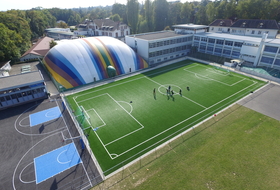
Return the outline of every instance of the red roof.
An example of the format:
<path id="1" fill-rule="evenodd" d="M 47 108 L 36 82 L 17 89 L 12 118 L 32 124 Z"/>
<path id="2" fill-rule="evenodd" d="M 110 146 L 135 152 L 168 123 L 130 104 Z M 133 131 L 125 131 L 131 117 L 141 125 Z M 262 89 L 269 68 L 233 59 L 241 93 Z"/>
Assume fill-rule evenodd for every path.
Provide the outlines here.
<path id="1" fill-rule="evenodd" d="M 35 44 L 27 51 L 20 57 L 22 57 L 26 56 L 28 54 L 33 54 L 43 56 L 47 55 L 46 54 L 50 49 L 50 42 L 55 39 L 49 37 L 45 37 L 40 39 L 39 39 L 36 44 Z"/>

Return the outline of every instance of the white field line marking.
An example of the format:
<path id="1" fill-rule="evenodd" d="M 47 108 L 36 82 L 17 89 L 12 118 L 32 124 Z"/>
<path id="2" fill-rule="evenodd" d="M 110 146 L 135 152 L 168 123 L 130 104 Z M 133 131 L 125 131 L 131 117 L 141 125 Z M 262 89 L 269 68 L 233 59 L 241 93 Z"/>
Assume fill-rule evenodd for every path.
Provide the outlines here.
<path id="1" fill-rule="evenodd" d="M 123 138 L 133 133 L 134 133 L 139 130 L 143 129 L 145 127 L 135 118 L 133 117 L 135 116 L 133 116 L 125 109 L 112 97 L 111 97 L 109 93 L 108 96 L 112 98 L 123 110 L 137 122 L 141 127 L 123 136 L 110 142 L 106 144 L 106 146 Z"/>
<path id="2" fill-rule="evenodd" d="M 186 71 L 192 73 L 197 76 L 201 76 L 205 78 L 208 78 L 210 80 L 215 81 L 219 83 L 223 84 L 227 86 L 232 86 L 236 83 L 230 85 L 230 84 L 225 83 L 217 80 L 203 75 L 190 71 L 186 69 L 183 69 Z M 242 80 L 243 80 L 247 78 L 243 78 Z M 241 80 L 239 81 L 237 82 L 241 82 Z"/>
<path id="3" fill-rule="evenodd" d="M 199 65 L 201 64 L 193 63 L 195 64 L 191 67 L 186 68 L 183 70 L 188 70 L 189 68 L 196 67 L 201 67 L 208 68 L 205 70 L 211 70 L 213 71 L 209 71 L 213 73 L 214 70 L 214 73 L 219 74 L 221 73 L 219 73 L 212 68 L 212 69 L 204 65 Z M 236 75 L 234 77 L 240 78 L 243 79 L 247 79 L 241 76 Z M 222 75 L 224 76 L 228 76 L 227 72 L 226 75 Z M 223 69 L 227 70 L 224 68 L 223 68 Z"/>
<path id="4" fill-rule="evenodd" d="M 89 119 L 90 117 L 87 112 L 81 104 L 80 108 L 81 106 L 82 112 L 84 112 L 87 116 Z"/>
<path id="5" fill-rule="evenodd" d="M 111 96 L 107 93 L 103 94 L 102 94 L 95 97 L 93 97 L 86 99 L 87 100 L 91 99 L 105 95 L 107 95 L 119 105 L 122 109 L 136 121 L 141 127 L 141 128 L 136 129 L 136 130 L 129 133 L 121 137 L 110 142 L 105 145 L 99 136 L 95 130 L 94 132 L 99 140 L 103 147 L 106 151 L 112 160 L 113 159 L 114 159 L 111 155 L 109 151 L 107 150 L 106 146 L 123 138 L 137 131 L 142 129 L 143 128 L 145 127 L 137 120 L 126 110 Z M 78 103 L 74 97 L 73 99 L 78 107 L 79 105 L 80 104 L 77 104 L 86 100 L 80 101 Z M 96 113 L 99 115 L 97 112 Z"/>
<path id="6" fill-rule="evenodd" d="M 180 129 L 167 136 L 153 144 L 143 149 L 137 153 L 131 156 L 125 160 L 124 161 L 130 160 L 132 158 L 139 154 L 140 154 L 145 151 L 152 147 L 156 146 L 155 145 L 160 143 L 160 142 L 165 140 L 174 135 L 179 133 L 179 132 L 184 130 L 188 127 L 194 124 L 196 124 L 195 127 L 201 125 L 199 124 L 203 123 L 203 119 L 201 122 L 197 123 L 196 123 L 198 121 L 202 119 L 202 118 L 206 118 L 213 113 L 216 113 L 216 111 L 220 111 L 217 113 L 221 112 L 221 108 L 224 106 L 222 106 L 216 109 L 212 112 L 206 115 L 205 115 L 198 119 L 192 122 Z M 237 97 L 229 102 L 228 102 L 229 104 L 227 105 L 230 105 L 230 103 L 235 102 L 241 98 L 238 98 L 244 95 L 241 95 Z M 190 127 L 192 128 L 189 128 L 185 131 L 183 132 L 186 133 L 190 131 L 190 130 L 194 129 L 194 127 Z M 105 173 L 113 168 L 113 167 L 103 172 Z M 123 163 L 120 163 L 114 166 L 115 167 L 119 165 Z M 228 107 L 224 108 L 225 109 Z M 165 143 L 167 143 L 166 141 Z"/>
<path id="7" fill-rule="evenodd" d="M 116 84 L 106 87 L 90 92 L 75 96 L 74 98 L 73 96 L 73 100 L 75 97 L 75 99 L 82 96 L 93 93 L 106 89 L 108 89 L 112 87 L 118 86 L 126 83 L 132 82 L 136 80 L 142 79 L 143 78 L 147 76 L 142 76 L 142 77 L 137 78 L 130 80 L 120 83 Z M 186 64 L 185 66 L 179 65 L 181 66 L 174 67 L 167 69 L 165 69 L 161 71 L 152 73 L 153 74 L 148 75 L 148 76 L 152 76 L 160 73 L 163 73 L 167 71 L 174 70 L 174 68 L 178 68 L 187 66 Z M 135 76 L 142 74 L 140 73 L 136 75 Z M 78 91 L 77 93 L 79 93 Z"/>
<path id="8" fill-rule="evenodd" d="M 184 96 L 181 96 L 188 100 L 200 106 L 201 107 L 206 108 L 206 107 L 188 98 Z M 161 84 L 145 76 L 145 78 L 161 86 L 165 86 Z M 175 84 L 174 86 L 176 86 Z M 180 88 L 179 87 L 179 89 L 180 89 Z"/>
<path id="9" fill-rule="evenodd" d="M 30 165 L 34 163 L 35 162 L 32 162 L 30 163 L 23 168 L 19 175 L 19 180 L 23 183 L 32 183 L 36 181 L 37 180 L 30 181 L 26 182 L 28 181 L 23 181 L 21 176 L 22 176 L 23 171 Z"/>
<path id="10" fill-rule="evenodd" d="M 125 103 L 129 105 L 130 107 L 130 112 L 129 113 L 131 114 L 133 110 L 133 108 L 131 104 L 127 102 L 123 101 L 117 101 L 120 102 Z"/>
<path id="11" fill-rule="evenodd" d="M 226 100 L 239 93 L 252 86 L 256 84 L 258 82 L 253 81 L 253 84 L 252 84 L 241 90 L 235 93 L 220 101 L 205 109 L 199 112 L 184 120 L 176 124 L 152 137 L 131 148 L 125 151 L 120 154 L 119 153 L 117 157 L 122 155 L 128 152 L 145 143 L 149 141 L 166 132 L 174 128 L 190 119 L 200 114 L 209 109 Z"/>
<path id="12" fill-rule="evenodd" d="M 94 131 L 95 134 L 99 140 L 103 147 L 106 151 L 108 155 L 109 155 L 111 159 L 113 159 L 110 153 L 107 149 L 103 142 L 98 135 L 96 131 Z"/>
<path id="13" fill-rule="evenodd" d="M 210 68 L 205 69 L 209 72 L 223 76 L 227 76 L 230 74 L 227 72 L 223 71 L 219 71 L 216 69 Z"/>
<path id="14" fill-rule="evenodd" d="M 61 154 L 67 151 L 68 150 L 63 150 L 62 153 L 61 151 L 57 157 L 57 162 L 61 164 L 65 164 L 71 162 L 71 160 L 64 162 L 59 161 L 59 158 Z"/>
<path id="15" fill-rule="evenodd" d="M 99 118 L 103 123 L 103 125 L 97 127 L 100 128 L 106 125 L 106 123 L 104 121 L 94 108 L 89 109 L 92 110 L 93 110 Z"/>
<path id="16" fill-rule="evenodd" d="M 30 117 L 28 116 L 19 121 L 19 125 L 22 127 L 30 127 L 30 123 L 29 125 L 25 125 L 21 124 L 22 121 Z"/>

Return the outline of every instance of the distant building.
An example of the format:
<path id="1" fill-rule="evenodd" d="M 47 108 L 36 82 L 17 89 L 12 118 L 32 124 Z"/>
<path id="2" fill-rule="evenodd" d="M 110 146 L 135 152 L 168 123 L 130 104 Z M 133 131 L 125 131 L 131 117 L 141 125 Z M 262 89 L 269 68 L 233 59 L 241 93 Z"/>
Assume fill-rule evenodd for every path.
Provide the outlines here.
<path id="1" fill-rule="evenodd" d="M 209 24 L 209 32 L 215 32 L 230 33 L 230 28 L 233 23 L 233 21 L 229 19 L 216 19 L 216 20 Z"/>
<path id="2" fill-rule="evenodd" d="M 244 20 L 246 19 L 239 20 L 233 23 L 229 20 L 218 19 L 213 22 L 209 26 L 188 24 L 176 25 L 172 26 L 175 31 L 165 31 L 146 33 L 126 36 L 124 41 L 151 65 L 158 64 L 173 59 L 188 55 L 192 48 L 196 49 L 199 52 L 231 59 L 239 59 L 255 66 L 264 66 L 272 68 L 280 69 L 280 39 L 275 39 L 279 26 L 275 20 Z"/>
<path id="3" fill-rule="evenodd" d="M 50 47 L 50 42 L 55 39 L 49 37 L 45 37 L 40 39 L 32 46 L 32 47 L 21 56 L 20 61 L 26 61 L 37 60 L 38 58 L 42 59 L 46 54 L 49 51 Z"/>
<path id="4" fill-rule="evenodd" d="M 241 19 L 234 22 L 233 22 L 229 19 L 217 19 L 210 24 L 209 23 L 209 28 L 210 28 L 209 32 L 228 33 L 235 35 L 249 36 L 256 37 L 262 37 L 264 33 L 268 34 L 266 38 L 276 38 L 279 29 L 279 24 L 274 20 L 270 20 L 250 19 Z"/>
<path id="5" fill-rule="evenodd" d="M 113 20 L 107 19 L 94 19 L 93 21 L 89 20 L 84 20 L 86 21 L 82 24 L 79 24 L 76 31 L 74 31 L 74 33 L 77 37 L 78 35 L 91 36 L 106 36 L 113 37 L 119 39 L 125 39 L 123 38 L 127 35 L 130 35 L 130 27 L 123 23 L 119 22 L 114 22 Z"/>
<path id="6" fill-rule="evenodd" d="M 71 39 L 75 38 L 75 36 L 73 32 L 71 32 L 70 28 L 49 28 L 45 30 L 45 32 L 46 36 L 47 36 L 54 39 L 55 40 Z"/>

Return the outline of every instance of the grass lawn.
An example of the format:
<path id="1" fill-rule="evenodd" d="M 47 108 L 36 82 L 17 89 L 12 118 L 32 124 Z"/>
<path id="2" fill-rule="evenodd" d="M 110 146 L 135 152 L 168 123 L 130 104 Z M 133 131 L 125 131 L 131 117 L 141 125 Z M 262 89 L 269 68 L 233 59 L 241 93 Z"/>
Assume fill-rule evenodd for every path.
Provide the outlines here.
<path id="1" fill-rule="evenodd" d="M 66 97 L 80 124 L 88 138 L 91 147 L 105 175 L 107 175 L 122 167 L 140 156 L 172 138 L 198 123 L 202 121 L 247 95 L 264 85 L 265 82 L 254 79 L 211 66 L 192 62 L 193 61 L 183 61 L 178 63 L 174 64 L 121 80 L 109 84 L 71 95 Z M 170 87 L 174 94 L 166 91 Z M 181 88 L 182 94 L 179 93 Z"/>
<path id="2" fill-rule="evenodd" d="M 125 171 L 117 174 L 100 185 L 93 188 L 92 190 L 109 187 L 112 189 L 171 189 L 193 189 L 197 190 L 202 189 L 221 189 L 226 190 L 247 189 L 272 190 L 280 189 L 280 184 L 279 180 L 280 172 L 280 150 L 278 146 L 280 143 L 280 123 L 279 121 L 266 116 L 242 106 L 237 109 L 214 124 L 204 124 L 195 129 L 195 132 L 191 131 L 181 138 L 186 139 L 162 156 L 150 163 L 139 169 L 139 161 Z M 124 173 L 131 173 L 128 177 L 123 177 Z M 133 171 L 133 167 L 138 167 L 138 170 Z"/>

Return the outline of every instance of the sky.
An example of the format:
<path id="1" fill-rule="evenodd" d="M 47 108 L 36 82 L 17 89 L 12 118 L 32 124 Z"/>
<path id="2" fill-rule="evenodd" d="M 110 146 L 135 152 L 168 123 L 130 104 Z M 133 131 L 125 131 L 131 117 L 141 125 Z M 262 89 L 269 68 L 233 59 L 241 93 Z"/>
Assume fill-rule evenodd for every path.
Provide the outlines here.
<path id="1" fill-rule="evenodd" d="M 64 8 L 68 9 L 69 8 L 76 8 L 83 7 L 100 6 L 113 5 L 116 1 L 116 3 L 125 4 L 127 3 L 127 0 L 86 0 L 88 1 L 80 0 L 30 0 L 0 0 L 0 11 L 5 11 L 13 9 L 26 10 L 31 9 L 36 7 L 51 8 L 55 7 L 64 9 Z M 187 1 L 193 1 L 191 0 L 181 0 L 182 4 L 183 3 Z M 137 0 L 141 3 L 143 1 L 144 4 L 145 0 Z M 170 1 L 175 1 L 173 0 L 167 0 Z"/>

